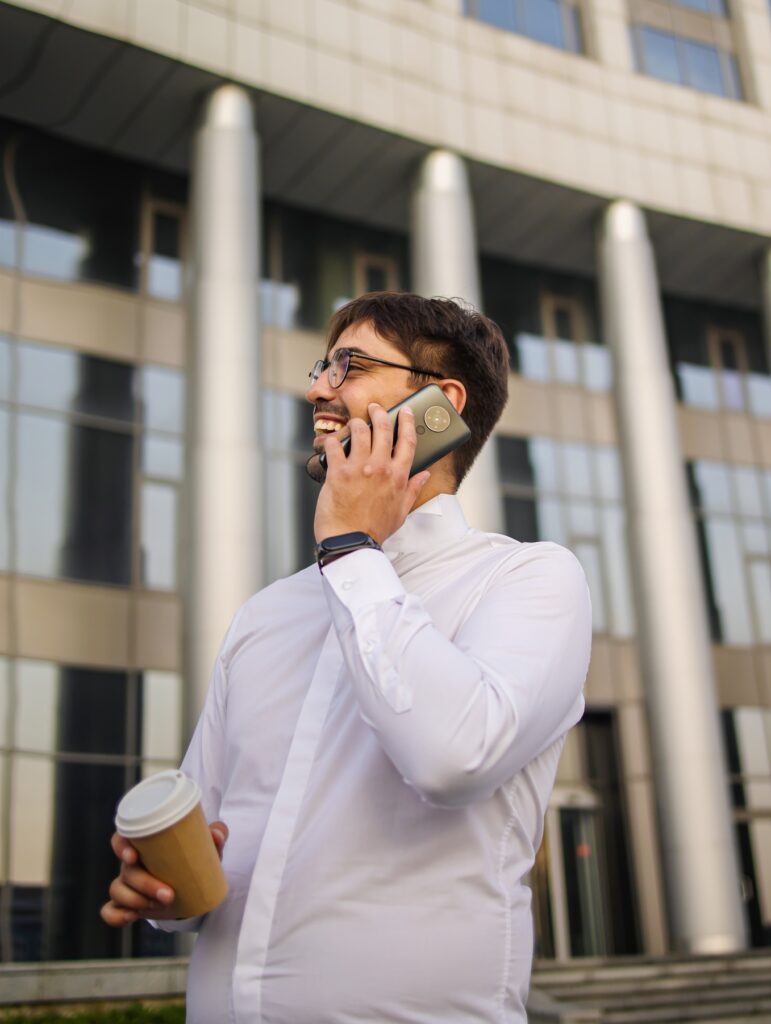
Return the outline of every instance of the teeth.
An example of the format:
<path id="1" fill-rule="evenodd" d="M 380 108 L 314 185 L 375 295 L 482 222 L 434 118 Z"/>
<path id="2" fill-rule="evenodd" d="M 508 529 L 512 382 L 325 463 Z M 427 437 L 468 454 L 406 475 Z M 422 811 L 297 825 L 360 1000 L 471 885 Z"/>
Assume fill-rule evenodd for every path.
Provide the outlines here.
<path id="1" fill-rule="evenodd" d="M 345 425 L 337 421 L 322 419 L 316 419 L 314 426 L 314 432 L 318 434 L 319 433 L 334 432 L 340 430 Z"/>

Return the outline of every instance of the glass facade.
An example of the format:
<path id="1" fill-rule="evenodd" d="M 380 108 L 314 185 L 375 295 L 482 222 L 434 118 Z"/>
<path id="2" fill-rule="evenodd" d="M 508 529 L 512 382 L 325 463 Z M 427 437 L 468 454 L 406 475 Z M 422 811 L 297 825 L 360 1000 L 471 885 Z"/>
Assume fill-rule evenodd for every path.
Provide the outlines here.
<path id="1" fill-rule="evenodd" d="M 334 219 L 324 215 L 275 203 L 266 203 L 264 208 L 265 228 L 263 239 L 263 271 L 261 315 L 264 323 L 278 327 L 323 330 L 333 312 L 351 298 L 369 291 L 406 289 L 409 285 L 408 240 L 406 236 Z"/>
<path id="2" fill-rule="evenodd" d="M 111 671 L 23 659 L 0 659 L 0 724 L 2 776 L 0 805 L 9 841 L 0 846 L 0 958 L 4 961 L 59 960 L 173 953 L 173 937 L 137 928 L 132 935 L 115 932 L 103 925 L 97 914 L 115 870 L 114 858 L 106 840 L 119 796 L 144 775 L 178 764 L 181 727 L 181 679 L 176 673 Z"/>
<path id="3" fill-rule="evenodd" d="M 663 80 L 727 98 L 739 100 L 743 95 L 737 62 L 734 54 L 719 46 L 646 25 L 636 25 L 632 27 L 633 45 L 637 70 L 644 74 Z"/>
<path id="4" fill-rule="evenodd" d="M 575 53 L 581 53 L 584 49 L 582 29 L 578 5 L 574 0 L 464 0 L 464 14 L 498 28 L 524 35 L 538 42 Z"/>
<path id="5" fill-rule="evenodd" d="M 559 441 L 544 437 L 518 438 L 500 436 L 496 439 L 507 534 L 521 541 L 549 540 L 569 547 L 580 560 L 588 579 L 592 600 L 594 631 L 627 638 L 635 634 L 635 620 L 625 534 L 625 519 L 619 456 L 614 447 Z"/>

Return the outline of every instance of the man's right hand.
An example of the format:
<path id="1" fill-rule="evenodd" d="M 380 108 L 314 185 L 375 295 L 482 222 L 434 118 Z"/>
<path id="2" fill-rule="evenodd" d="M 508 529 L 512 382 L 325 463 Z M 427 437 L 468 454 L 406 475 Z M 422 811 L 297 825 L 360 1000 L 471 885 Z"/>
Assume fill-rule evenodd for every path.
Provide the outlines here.
<path id="1" fill-rule="evenodd" d="M 162 920 L 176 919 L 177 915 L 174 908 L 175 893 L 170 887 L 147 872 L 140 860 L 138 850 L 126 839 L 114 832 L 111 841 L 112 848 L 121 863 L 119 875 L 112 882 L 109 889 L 110 900 L 101 908 L 100 915 L 107 924 L 113 927 L 122 927 L 142 918 Z M 212 822 L 209 827 L 220 857 L 228 837 L 228 829 L 224 822 Z"/>

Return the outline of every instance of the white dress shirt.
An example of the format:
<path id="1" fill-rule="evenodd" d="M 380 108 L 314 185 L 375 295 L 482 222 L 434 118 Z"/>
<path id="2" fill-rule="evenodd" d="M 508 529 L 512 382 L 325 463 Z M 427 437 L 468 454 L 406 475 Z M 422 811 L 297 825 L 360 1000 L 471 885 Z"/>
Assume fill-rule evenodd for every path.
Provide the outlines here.
<path id="1" fill-rule="evenodd" d="M 314 565 L 265 589 L 240 608 L 219 653 L 207 701 L 182 767 L 201 784 L 207 818 L 224 820 L 231 830 L 222 861 L 231 887 L 225 903 L 202 919 L 164 927 L 200 928 L 189 971 L 187 1020 L 192 1024 L 461 1024 L 524 1021 L 533 942 L 529 888 L 522 882 L 534 861 L 565 732 L 581 718 L 591 639 L 591 613 L 585 577 L 573 554 L 551 543 L 525 544 L 468 528 L 455 496 L 440 495 L 412 513 L 383 549 L 354 552 L 320 570 Z"/>

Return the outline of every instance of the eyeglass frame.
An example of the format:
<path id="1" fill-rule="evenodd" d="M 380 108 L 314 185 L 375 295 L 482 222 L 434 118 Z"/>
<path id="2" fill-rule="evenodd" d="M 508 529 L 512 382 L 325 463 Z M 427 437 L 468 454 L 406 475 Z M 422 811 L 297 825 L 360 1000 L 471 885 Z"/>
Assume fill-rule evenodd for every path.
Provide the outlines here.
<path id="1" fill-rule="evenodd" d="M 325 370 L 341 361 L 340 354 L 347 354 L 348 361 L 339 383 L 335 384 L 330 378 L 330 385 L 336 389 L 342 386 L 347 376 L 353 358 L 363 359 L 394 368 L 407 370 L 417 375 L 429 376 L 438 379 L 443 379 L 443 375 L 423 368 L 396 363 L 366 354 L 350 348 L 345 347 L 336 350 L 331 359 L 327 360 L 321 359 L 316 361 L 308 375 L 311 385 L 315 384 Z"/>

